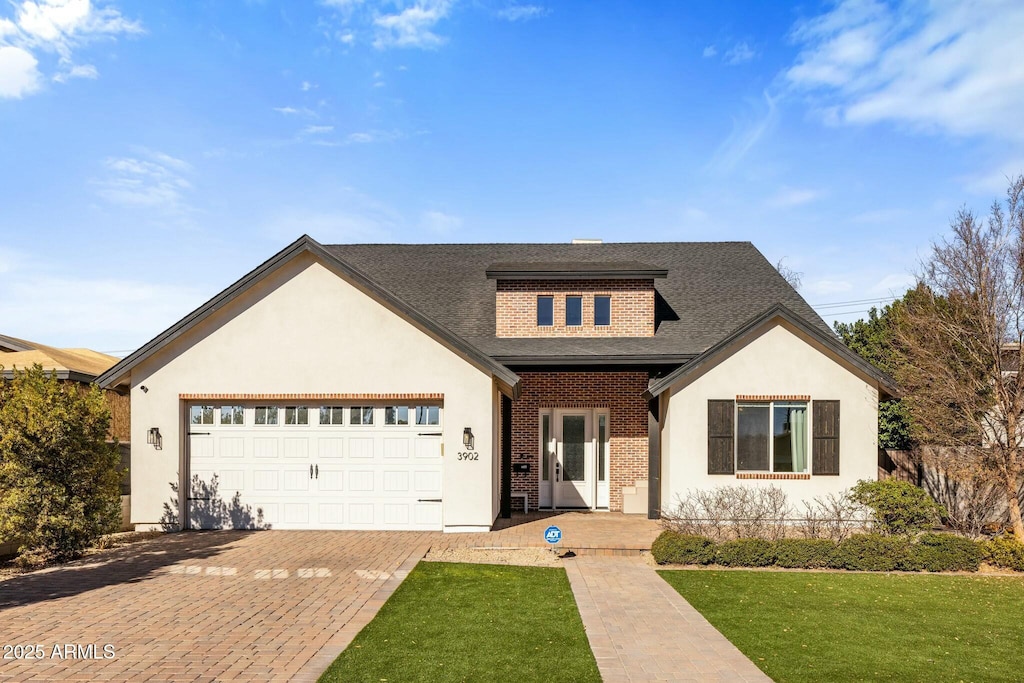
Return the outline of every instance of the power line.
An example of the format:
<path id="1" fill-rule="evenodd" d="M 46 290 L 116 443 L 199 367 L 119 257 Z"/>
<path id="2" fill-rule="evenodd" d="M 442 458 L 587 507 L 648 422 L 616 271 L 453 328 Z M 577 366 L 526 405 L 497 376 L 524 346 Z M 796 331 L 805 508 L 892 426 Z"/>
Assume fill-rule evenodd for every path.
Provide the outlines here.
<path id="1" fill-rule="evenodd" d="M 817 304 L 811 304 L 814 309 L 827 308 L 844 307 L 852 305 L 860 305 L 876 303 L 888 303 L 896 300 L 898 297 L 883 297 L 885 298 L 880 298 L 856 300 L 833 302 Z"/>

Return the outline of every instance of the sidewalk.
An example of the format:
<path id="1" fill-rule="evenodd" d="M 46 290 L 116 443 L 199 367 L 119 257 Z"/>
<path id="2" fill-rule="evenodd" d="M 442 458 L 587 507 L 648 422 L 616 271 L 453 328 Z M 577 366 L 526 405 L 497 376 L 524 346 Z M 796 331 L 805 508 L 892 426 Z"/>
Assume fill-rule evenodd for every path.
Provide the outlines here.
<path id="1" fill-rule="evenodd" d="M 585 628 L 600 671 L 605 683 L 633 681 L 679 681 L 737 683 L 770 683 L 771 679 L 764 674 L 671 587 L 640 557 L 581 556 L 564 562 Z"/>

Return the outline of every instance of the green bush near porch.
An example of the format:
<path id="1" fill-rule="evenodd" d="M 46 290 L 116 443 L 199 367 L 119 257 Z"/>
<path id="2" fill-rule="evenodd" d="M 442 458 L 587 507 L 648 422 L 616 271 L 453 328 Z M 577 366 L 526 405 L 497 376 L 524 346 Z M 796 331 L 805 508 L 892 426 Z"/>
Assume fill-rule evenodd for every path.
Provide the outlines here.
<path id="1" fill-rule="evenodd" d="M 597 682 L 601 679 L 564 569 L 552 568 L 420 562 L 371 621 L 321 677 L 321 682 L 446 681 Z"/>

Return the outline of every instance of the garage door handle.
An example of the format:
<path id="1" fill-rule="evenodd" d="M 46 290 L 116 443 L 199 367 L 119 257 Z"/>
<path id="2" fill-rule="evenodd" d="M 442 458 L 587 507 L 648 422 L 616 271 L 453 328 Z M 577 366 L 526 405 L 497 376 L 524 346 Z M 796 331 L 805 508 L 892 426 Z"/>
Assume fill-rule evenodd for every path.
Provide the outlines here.
<path id="1" fill-rule="evenodd" d="M 318 479 L 319 477 L 319 472 L 318 463 L 315 467 L 315 478 Z"/>
<path id="2" fill-rule="evenodd" d="M 311 463 L 310 468 L 310 476 L 311 480 L 313 477 L 314 467 Z"/>
<path id="3" fill-rule="evenodd" d="M 432 502 L 441 503 L 442 499 L 438 498 L 436 499 L 418 499 L 418 502 Z"/>
<path id="4" fill-rule="evenodd" d="M 418 433 L 418 436 L 442 436 L 442 432 L 425 432 L 423 433 Z"/>

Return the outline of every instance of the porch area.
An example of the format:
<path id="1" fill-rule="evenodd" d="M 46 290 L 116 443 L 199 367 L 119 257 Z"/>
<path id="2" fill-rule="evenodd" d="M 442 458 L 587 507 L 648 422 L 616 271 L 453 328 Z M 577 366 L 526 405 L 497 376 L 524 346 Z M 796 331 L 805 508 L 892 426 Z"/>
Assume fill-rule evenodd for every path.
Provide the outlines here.
<path id="1" fill-rule="evenodd" d="M 442 534 L 431 544 L 433 549 L 461 548 L 482 549 L 552 548 L 545 540 L 544 532 L 552 524 L 562 530 L 562 541 L 552 546 L 561 552 L 570 550 L 579 555 L 627 556 L 640 554 L 650 550 L 651 545 L 661 531 L 659 523 L 642 515 L 630 515 L 614 512 L 572 511 L 533 511 L 526 514 L 515 512 L 510 519 L 498 518 L 491 532 L 451 534 Z"/>

